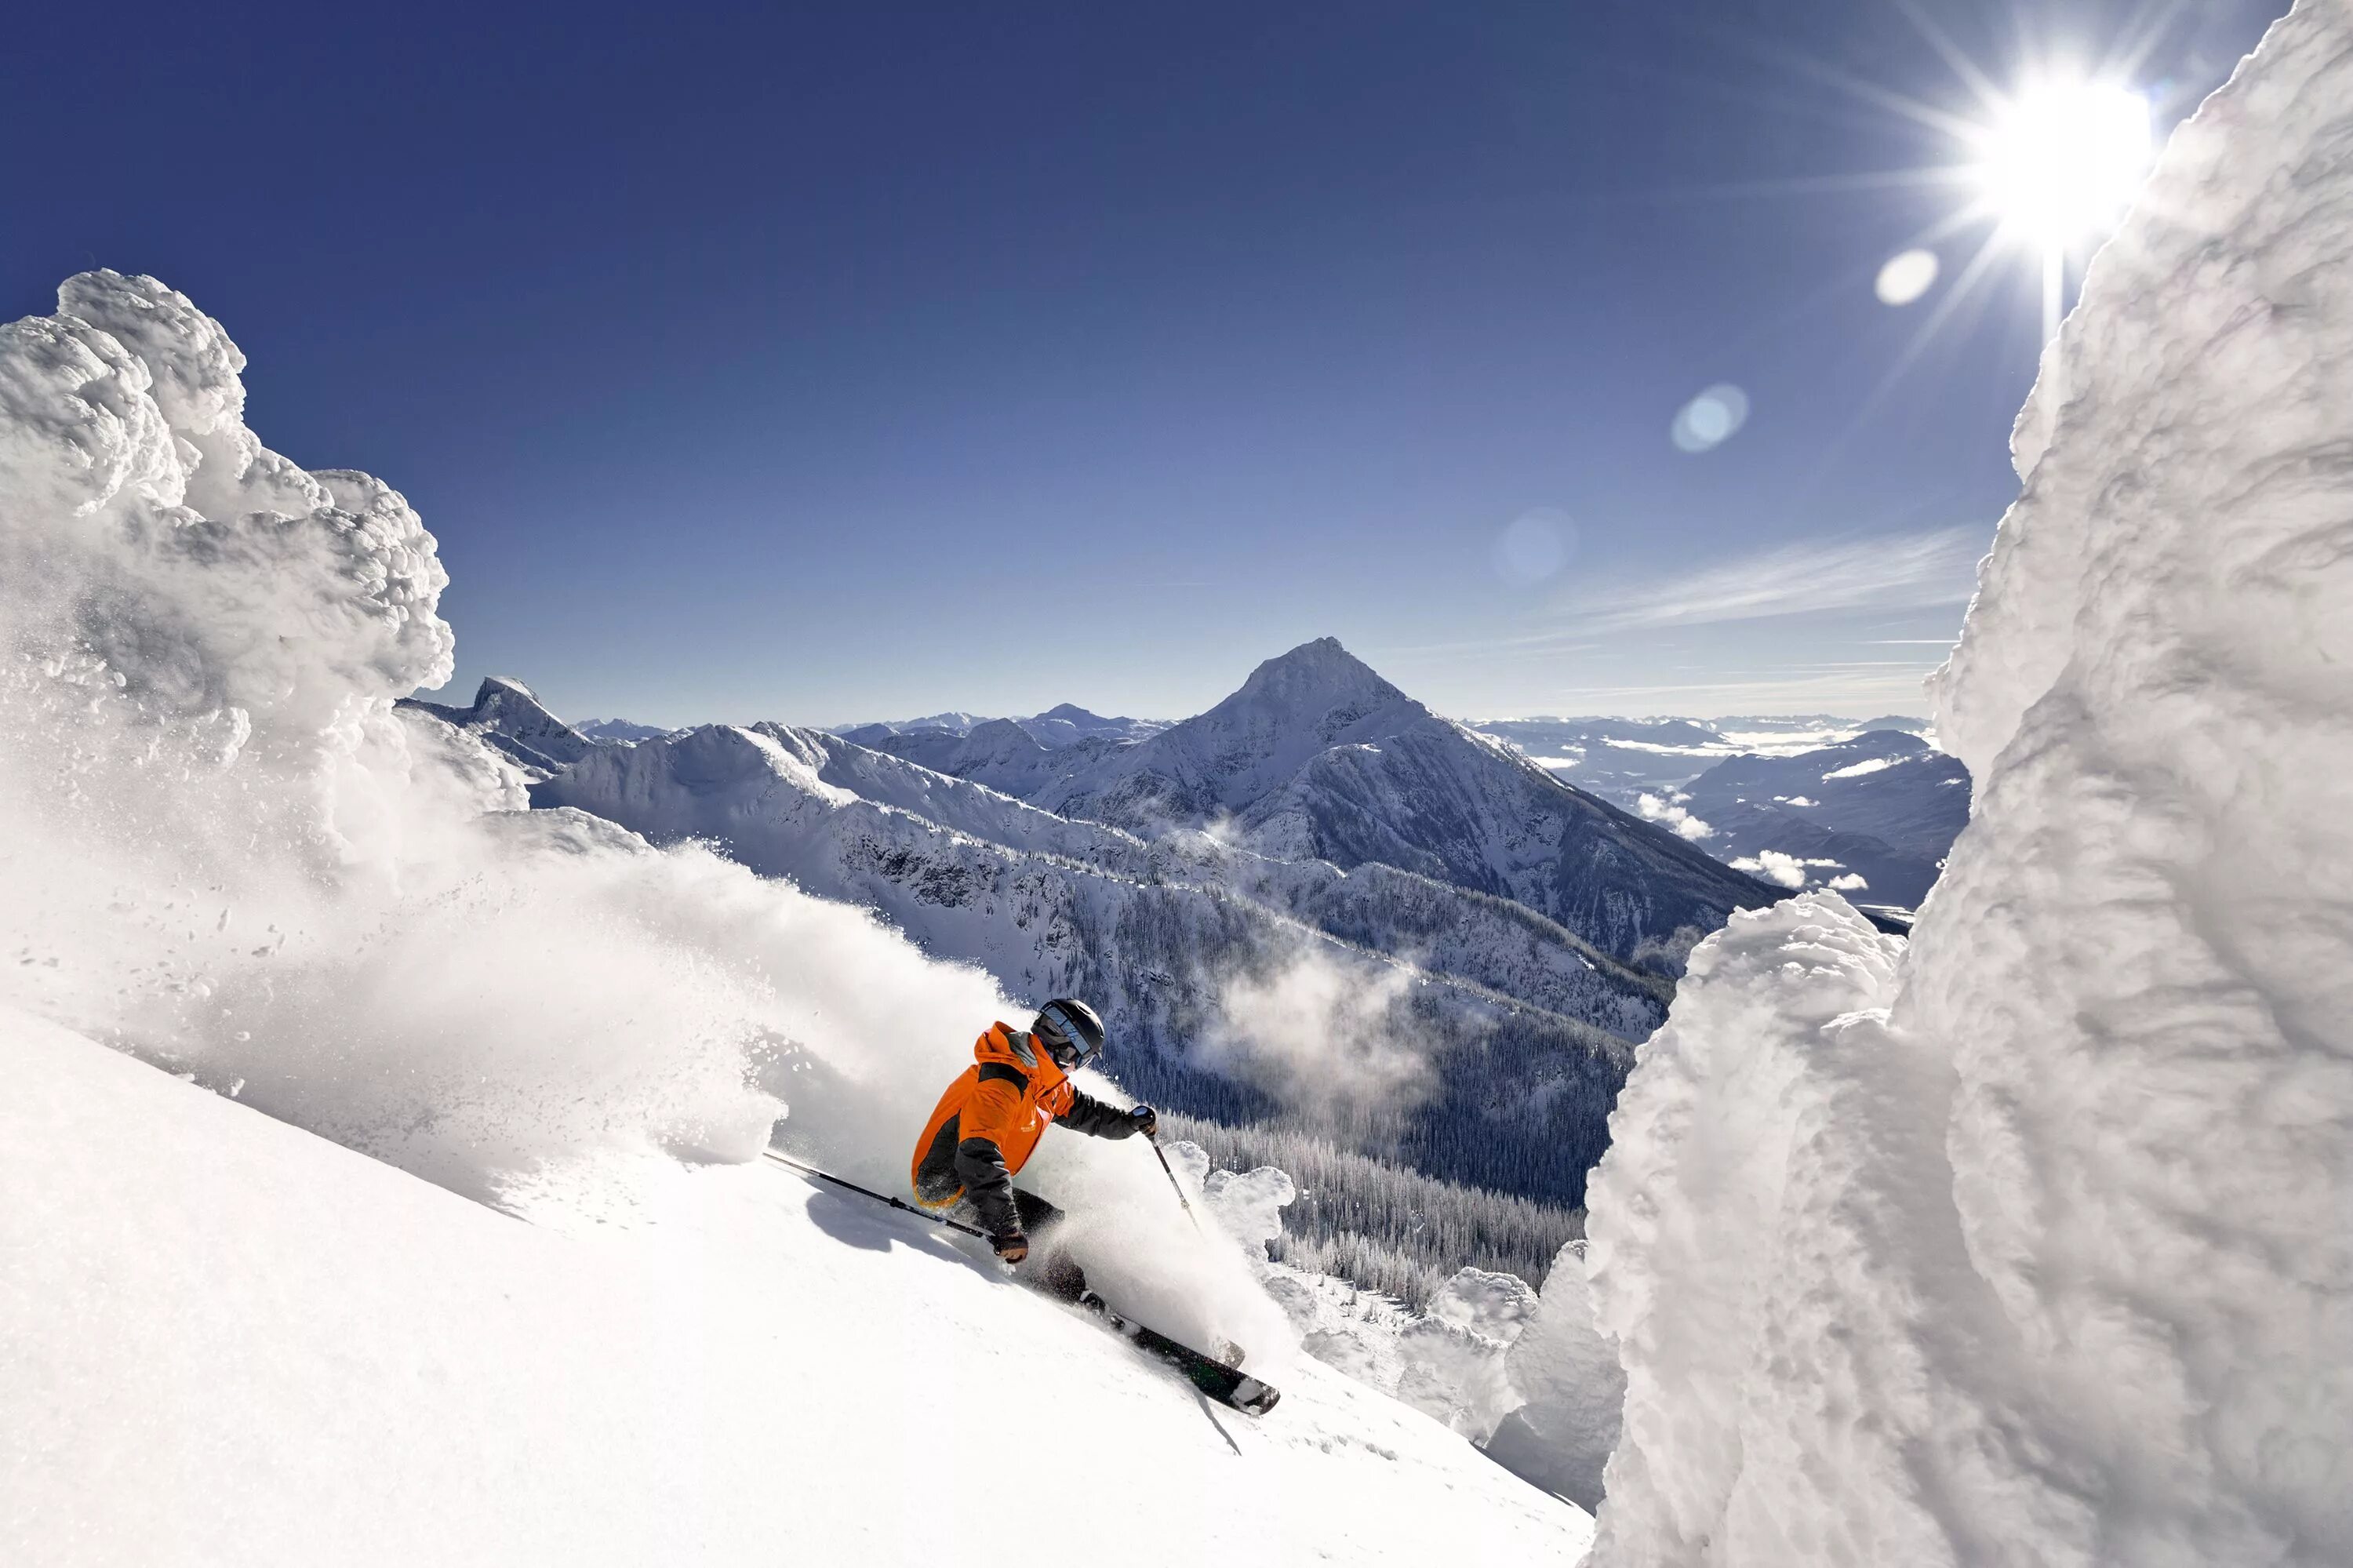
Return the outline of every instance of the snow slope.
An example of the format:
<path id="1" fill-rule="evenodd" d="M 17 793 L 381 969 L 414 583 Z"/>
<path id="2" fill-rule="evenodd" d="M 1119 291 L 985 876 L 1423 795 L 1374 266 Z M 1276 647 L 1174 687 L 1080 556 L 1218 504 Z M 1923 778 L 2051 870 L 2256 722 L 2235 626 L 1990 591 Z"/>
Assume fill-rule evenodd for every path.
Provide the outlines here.
<path id="1" fill-rule="evenodd" d="M 1694 954 L 1671 1023 L 1641 1049 L 1591 1199 L 1592 1277 L 1602 1326 L 1619 1337 L 1629 1380 L 1623 1439 L 1608 1469 L 1598 1563 L 2344 1564 L 2353 1549 L 2353 829 L 2340 800 L 2353 728 L 2353 5 L 2304 0 L 2172 141 L 2131 217 L 2096 260 L 2013 438 L 2024 491 L 2001 524 L 1959 648 L 1936 683 L 1937 732 L 1981 784 L 1974 814 L 1906 948 L 1889 943 L 1830 894 L 1740 917 Z"/>
<path id="2" fill-rule="evenodd" d="M 1082 1317 L 1015 1287 L 934 1231 L 763 1166 L 637 1171 L 620 1224 L 595 1181 L 545 1182 L 521 1224 L 18 1013 L 0 1021 L 0 1556 L 22 1563 L 1031 1563 L 1068 1529 L 1137 1564 L 1573 1561 L 1589 1539 L 1590 1520 L 1511 1477 L 1443 1426 L 1310 1361 L 1285 1369 L 1282 1406 L 1260 1422 L 1213 1406 Z"/>

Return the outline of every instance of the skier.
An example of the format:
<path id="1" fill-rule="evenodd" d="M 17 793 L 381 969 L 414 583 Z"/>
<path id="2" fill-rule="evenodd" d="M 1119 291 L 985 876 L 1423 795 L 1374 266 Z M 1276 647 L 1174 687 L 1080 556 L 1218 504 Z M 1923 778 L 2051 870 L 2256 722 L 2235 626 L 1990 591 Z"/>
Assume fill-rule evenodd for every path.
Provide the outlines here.
<path id="1" fill-rule="evenodd" d="M 1019 1266 L 1064 1215 L 1043 1198 L 1011 1185 L 1050 1121 L 1098 1138 L 1156 1135 L 1156 1113 L 1149 1105 L 1121 1111 L 1079 1091 L 1067 1075 L 1100 1054 L 1106 1040 L 1103 1024 L 1092 1008 L 1076 999 L 1055 999 L 1042 1007 L 1027 1033 L 997 1022 L 975 1043 L 975 1062 L 944 1092 L 915 1147 L 911 1179 L 918 1202 L 934 1211 L 962 1207 L 988 1234 L 998 1258 Z M 1084 1276 L 1074 1262 L 1052 1250 L 1040 1252 L 1039 1283 L 1051 1294 L 1076 1303 L 1086 1294 Z"/>

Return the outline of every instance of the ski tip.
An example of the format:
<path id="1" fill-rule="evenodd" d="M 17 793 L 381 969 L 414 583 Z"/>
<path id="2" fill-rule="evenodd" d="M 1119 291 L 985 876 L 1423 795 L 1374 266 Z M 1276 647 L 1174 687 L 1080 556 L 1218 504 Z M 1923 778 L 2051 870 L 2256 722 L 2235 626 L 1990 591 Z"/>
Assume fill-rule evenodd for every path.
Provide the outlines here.
<path id="1" fill-rule="evenodd" d="M 1229 1397 L 1237 1407 L 1255 1415 L 1263 1415 L 1273 1409 L 1281 1398 L 1279 1391 L 1254 1378 L 1244 1377 L 1236 1386 Z"/>

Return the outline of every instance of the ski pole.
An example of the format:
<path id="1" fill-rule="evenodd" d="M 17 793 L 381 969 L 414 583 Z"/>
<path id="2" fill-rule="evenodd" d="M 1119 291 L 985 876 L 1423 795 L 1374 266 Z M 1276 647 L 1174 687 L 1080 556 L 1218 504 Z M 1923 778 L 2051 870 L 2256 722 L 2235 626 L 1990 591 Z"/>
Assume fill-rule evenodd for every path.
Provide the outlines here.
<path id="1" fill-rule="evenodd" d="M 765 1157 L 808 1176 L 834 1184 L 923 1220 L 986 1241 L 991 1239 L 986 1232 L 946 1216 L 932 1213 L 898 1198 L 880 1193 L 770 1150 L 763 1150 Z"/>
<path id="2" fill-rule="evenodd" d="M 1200 1223 L 1166 1159 L 1156 1141 L 1156 1135 L 1147 1139 L 1179 1200 L 1181 1205 L 1198 1231 L 1201 1229 Z"/>

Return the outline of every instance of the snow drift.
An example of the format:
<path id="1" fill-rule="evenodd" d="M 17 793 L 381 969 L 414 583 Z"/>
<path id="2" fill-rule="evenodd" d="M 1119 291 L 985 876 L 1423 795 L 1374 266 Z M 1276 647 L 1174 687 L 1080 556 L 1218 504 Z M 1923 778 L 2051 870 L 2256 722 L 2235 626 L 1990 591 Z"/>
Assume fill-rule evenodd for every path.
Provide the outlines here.
<path id="1" fill-rule="evenodd" d="M 1593 1190 L 1590 1231 L 1599 1318 L 1620 1341 L 1629 1386 L 1595 1560 L 1609 1563 L 2343 1563 L 2353 1547 L 2353 830 L 2340 799 L 2353 743 L 2353 6 L 2305 0 L 2173 141 L 2135 214 L 2099 257 L 2016 429 L 2022 495 L 2002 523 L 1959 649 L 1936 683 L 1937 732 L 1982 783 L 1972 819 L 1904 951 L 1826 893 L 1740 917 L 1695 954 L 1670 1023 L 1642 1049 Z"/>

